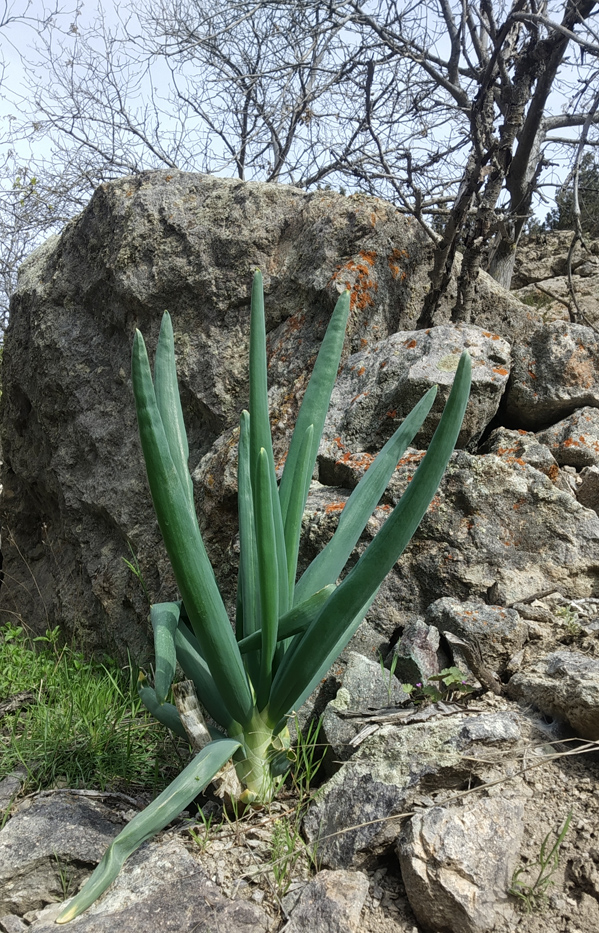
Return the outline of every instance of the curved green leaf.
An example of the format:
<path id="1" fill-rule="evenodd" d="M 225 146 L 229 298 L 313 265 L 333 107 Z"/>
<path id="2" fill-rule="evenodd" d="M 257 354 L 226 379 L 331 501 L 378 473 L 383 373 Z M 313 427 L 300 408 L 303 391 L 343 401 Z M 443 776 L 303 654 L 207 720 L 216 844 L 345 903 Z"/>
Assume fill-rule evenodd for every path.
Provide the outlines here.
<path id="1" fill-rule="evenodd" d="M 250 415 L 246 410 L 241 413 L 238 461 L 238 500 L 240 551 L 237 602 L 237 616 L 236 633 L 238 639 L 260 633 L 261 625 L 258 561 L 253 499 L 250 470 Z M 258 656 L 252 652 L 245 656 L 246 667 L 253 685 L 258 683 L 260 660 Z M 260 646 L 262 639 L 260 634 L 256 647 Z"/>
<path id="2" fill-rule="evenodd" d="M 272 680 L 272 664 L 277 642 L 277 630 L 279 602 L 278 556 L 276 546 L 274 523 L 271 507 L 272 497 L 271 481 L 267 453 L 263 448 L 259 451 L 258 469 L 256 475 L 257 494 L 256 499 L 258 505 L 255 513 L 260 590 L 261 624 L 262 641 L 261 645 L 259 682 L 256 686 L 258 710 L 266 705 Z"/>
<path id="3" fill-rule="evenodd" d="M 155 674 L 154 679 L 156 698 L 159 703 L 164 703 L 172 684 L 176 668 L 175 635 L 179 621 L 180 611 L 180 604 L 173 602 L 151 605 L 150 616 L 154 634 L 155 660 Z"/>
<path id="4" fill-rule="evenodd" d="M 229 733 L 233 729 L 234 733 L 240 731 L 241 727 L 236 724 L 216 687 L 207 663 L 202 656 L 199 644 L 193 634 L 183 621 L 180 621 L 175 635 L 175 644 L 178 662 L 187 677 L 192 680 L 195 686 L 198 698 L 210 716 Z"/>
<path id="5" fill-rule="evenodd" d="M 205 747 L 168 787 L 147 807 L 133 818 L 110 845 L 102 859 L 78 895 L 68 902 L 55 921 L 60 924 L 69 922 L 86 910 L 106 889 L 116 877 L 126 859 L 144 842 L 169 824 L 201 792 L 241 745 L 238 741 L 224 738 L 213 741 Z"/>
<path id="6" fill-rule="evenodd" d="M 420 428 L 431 408 L 437 393 L 437 387 L 433 386 L 411 411 L 377 456 L 353 491 L 341 513 L 335 533 L 322 551 L 316 556 L 298 582 L 295 591 L 295 601 L 303 601 L 312 592 L 338 579 L 376 506 L 385 490 L 400 458 Z"/>
<path id="7" fill-rule="evenodd" d="M 336 587 L 332 584 L 324 587 L 306 600 L 292 609 L 279 619 L 277 640 L 282 641 L 306 630 L 319 612 L 326 601 L 334 591 Z M 237 644 L 242 654 L 261 648 L 262 633 L 259 631 L 243 639 Z"/>
<path id="8" fill-rule="evenodd" d="M 173 329 L 169 313 L 165 311 L 163 315 L 155 357 L 154 378 L 156 401 L 164 428 L 171 456 L 177 470 L 182 486 L 186 493 L 190 510 L 194 510 L 193 484 L 188 468 L 189 448 L 184 424 L 177 379 Z"/>
<path id="9" fill-rule="evenodd" d="M 141 440 L 150 488 L 158 521 L 179 589 L 191 623 L 218 690 L 233 719 L 239 722 L 250 722 L 253 711 L 253 699 L 236 640 L 207 555 L 194 512 L 188 508 L 187 494 L 173 461 L 157 404 L 146 350 L 142 335 L 137 331 L 133 344 L 132 377 Z"/>
<path id="10" fill-rule="evenodd" d="M 158 701 L 155 690 L 148 685 L 144 674 L 140 673 L 138 680 L 137 687 L 138 694 L 144 705 L 151 715 L 173 732 L 188 742 L 188 736 L 182 724 L 176 707 L 172 704 Z"/>
<path id="11" fill-rule="evenodd" d="M 297 555 L 296 530 L 301 521 L 315 464 L 321 437 L 342 352 L 345 333 L 350 307 L 350 292 L 346 289 L 337 301 L 321 346 L 301 405 L 280 483 L 279 496 L 284 524 L 289 576 L 293 564 L 293 587 Z M 302 452 L 302 447 L 309 425 L 314 425 L 310 451 L 306 457 Z M 298 464 L 301 460 L 304 475 L 303 480 L 297 474 Z"/>
<path id="12" fill-rule="evenodd" d="M 287 580 L 287 563 L 285 558 L 285 543 L 283 523 L 277 486 L 271 435 L 268 403 L 266 337 L 262 275 L 257 269 L 252 282 L 251 303 L 249 379 L 250 385 L 250 470 L 253 494 L 255 522 L 262 504 L 258 500 L 257 481 L 259 467 L 260 451 L 265 449 L 271 481 L 270 486 L 271 495 L 270 506 L 276 540 L 276 552 L 281 558 L 273 569 L 277 573 L 278 583 L 278 615 L 284 614 L 290 606 L 291 594 Z"/>
<path id="13" fill-rule="evenodd" d="M 471 364 L 468 352 L 463 352 L 449 398 L 426 455 L 396 507 L 358 562 L 336 589 L 303 637 L 289 648 L 273 680 L 267 720 L 273 726 L 294 707 L 321 667 L 321 657 L 332 657 L 333 650 L 341 650 L 349 640 L 356 617 L 356 608 L 368 604 L 414 534 L 438 487 L 458 437 L 469 396 L 471 377 Z"/>
<path id="14" fill-rule="evenodd" d="M 285 528 L 287 557 L 288 584 L 290 592 L 294 592 L 299 546 L 303 515 L 303 509 L 307 500 L 314 464 L 311 460 L 313 452 L 314 425 L 310 424 L 304 434 L 299 454 L 296 463 L 294 477 L 294 499 L 293 506 L 288 510 Z M 301 501 L 304 505 L 301 510 L 297 506 Z"/>

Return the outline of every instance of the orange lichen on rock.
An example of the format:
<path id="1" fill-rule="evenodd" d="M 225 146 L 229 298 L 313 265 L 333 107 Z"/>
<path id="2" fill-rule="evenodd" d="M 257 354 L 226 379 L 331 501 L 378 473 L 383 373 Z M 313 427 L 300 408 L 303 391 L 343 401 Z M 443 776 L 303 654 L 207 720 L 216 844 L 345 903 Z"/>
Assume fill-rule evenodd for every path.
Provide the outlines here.
<path id="1" fill-rule="evenodd" d="M 406 348 L 413 348 L 417 346 L 417 341 L 414 339 L 403 342 Z"/>
<path id="2" fill-rule="evenodd" d="M 350 260 L 337 268 L 332 277 L 332 282 L 343 279 L 347 288 L 351 289 L 350 309 L 364 311 L 367 307 L 374 305 L 374 296 L 370 293 L 378 291 L 378 284 L 371 277 L 371 271 L 376 261 L 376 252 L 363 250 L 359 254 L 359 260 Z M 351 280 L 346 278 L 349 272 Z"/>
<path id="3" fill-rule="evenodd" d="M 550 466 L 546 474 L 552 482 L 556 482 L 559 477 L 560 473 L 559 467 L 557 463 Z"/>
<path id="4" fill-rule="evenodd" d="M 394 279 L 400 278 L 400 281 L 404 281 L 407 275 L 405 271 L 401 269 L 400 264 L 401 260 L 405 259 L 409 256 L 406 250 L 395 248 L 387 258 L 389 268 Z"/>
<path id="5" fill-rule="evenodd" d="M 503 376 L 505 376 L 509 375 L 509 371 L 506 369 L 502 367 L 493 367 L 493 372 Z"/>
<path id="6" fill-rule="evenodd" d="M 375 458 L 370 454 L 365 452 L 355 453 L 346 452 L 340 459 L 336 461 L 337 465 L 343 464 L 348 465 L 357 469 L 362 469 L 365 471 L 369 468 Z"/>
<path id="7" fill-rule="evenodd" d="M 340 502 L 334 502 L 328 505 L 324 509 L 325 513 L 330 513 L 342 511 L 345 507 L 345 502 L 338 501 Z"/>
<path id="8" fill-rule="evenodd" d="M 424 456 L 426 452 L 424 451 L 413 451 L 415 452 L 406 455 L 399 460 L 396 469 L 398 469 L 406 465 L 412 465 L 418 463 Z"/>

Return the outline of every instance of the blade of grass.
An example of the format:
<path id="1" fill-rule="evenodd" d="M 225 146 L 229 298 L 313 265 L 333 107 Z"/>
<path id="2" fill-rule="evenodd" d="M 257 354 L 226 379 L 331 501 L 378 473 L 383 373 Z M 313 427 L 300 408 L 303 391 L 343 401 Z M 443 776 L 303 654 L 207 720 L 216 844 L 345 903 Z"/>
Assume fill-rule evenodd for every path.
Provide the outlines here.
<path id="1" fill-rule="evenodd" d="M 253 277 L 251 299 L 250 343 L 250 468 L 254 502 L 254 514 L 256 519 L 260 507 L 257 495 L 257 478 L 261 448 L 265 450 L 271 479 L 272 500 L 271 505 L 276 541 L 276 551 L 278 555 L 285 555 L 285 542 L 282 515 L 277 487 L 269 415 L 267 381 L 266 337 L 262 275 L 257 269 Z M 291 593 L 287 581 L 286 560 L 279 560 L 276 570 L 278 579 L 279 616 L 283 614 L 290 608 Z"/>
<path id="2" fill-rule="evenodd" d="M 240 580 L 242 595 L 243 617 L 243 630 L 239 637 L 244 637 L 260 630 L 260 614 L 258 576 L 258 562 L 256 546 L 256 534 L 250 470 L 250 417 L 247 411 L 241 413 L 238 464 L 238 499 L 240 546 Z"/>
<path id="3" fill-rule="evenodd" d="M 262 448 L 259 453 L 258 468 L 256 475 L 258 509 L 256 515 L 256 524 L 261 616 L 261 628 L 262 638 L 260 656 L 260 672 L 257 687 L 257 706 L 259 710 L 266 705 L 272 681 L 272 664 L 277 641 L 277 628 L 279 613 L 279 589 L 278 566 L 274 522 L 271 509 L 272 495 L 271 479 L 266 451 Z"/>
<path id="4" fill-rule="evenodd" d="M 238 498 L 240 553 L 238 588 L 237 637 L 241 639 L 260 632 L 260 599 L 258 569 L 258 560 L 254 511 L 250 471 L 250 417 L 248 411 L 241 413 L 238 464 Z M 245 663 L 253 685 L 259 682 L 260 657 L 253 651 L 245 656 Z M 260 648 L 261 635 L 255 647 Z"/>
<path id="5" fill-rule="evenodd" d="M 309 490 L 314 464 L 311 459 L 313 454 L 314 425 L 310 424 L 304 434 L 299 454 L 295 464 L 294 479 L 294 488 L 298 503 L 303 502 L 305 507 Z M 285 528 L 287 556 L 288 583 L 290 592 L 294 592 L 299 545 L 303 515 L 303 508 L 292 507 L 287 514 L 287 520 Z"/>

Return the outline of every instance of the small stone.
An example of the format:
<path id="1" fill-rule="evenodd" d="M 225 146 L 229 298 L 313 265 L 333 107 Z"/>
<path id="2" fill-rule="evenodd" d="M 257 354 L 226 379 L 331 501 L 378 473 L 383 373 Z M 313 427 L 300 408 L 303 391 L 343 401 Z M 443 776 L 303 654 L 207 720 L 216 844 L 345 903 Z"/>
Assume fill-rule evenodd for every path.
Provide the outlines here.
<path id="1" fill-rule="evenodd" d="M 369 889 L 368 877 L 361 872 L 324 870 L 320 872 L 305 888 L 291 914 L 291 918 L 284 929 L 285 933 L 354 933 L 359 929 L 360 917 Z"/>
<path id="2" fill-rule="evenodd" d="M 595 740 L 599 739 L 599 660 L 576 652 L 558 651 L 541 659 L 529 668 L 514 675 L 507 685 L 508 696 L 532 704 L 545 713 L 568 722 L 580 737 Z"/>
<path id="3" fill-rule="evenodd" d="M 1 918 L 0 919 L 0 930 L 4 933 L 25 933 L 28 928 L 21 918 L 13 914 L 8 914 Z"/>
<path id="4" fill-rule="evenodd" d="M 396 846 L 407 896 L 418 920 L 426 929 L 458 931 L 462 933 L 484 933 L 512 912 L 508 902 L 508 890 L 519 852 L 523 831 L 524 804 L 521 799 L 504 800 L 500 796 L 468 803 L 462 808 L 436 807 L 422 814 L 415 814 L 399 836 Z"/>
<path id="5" fill-rule="evenodd" d="M 580 484 L 577 490 L 576 496 L 578 500 L 584 507 L 592 509 L 599 514 L 599 466 L 593 466 L 582 469 L 580 476 Z"/>
<path id="6" fill-rule="evenodd" d="M 438 654 L 440 638 L 438 629 L 431 625 L 426 624 L 422 619 L 416 618 L 406 626 L 399 642 L 395 647 L 391 655 L 395 664 L 395 675 L 402 682 L 414 685 L 426 682 L 432 676 L 438 674 L 440 669 Z"/>

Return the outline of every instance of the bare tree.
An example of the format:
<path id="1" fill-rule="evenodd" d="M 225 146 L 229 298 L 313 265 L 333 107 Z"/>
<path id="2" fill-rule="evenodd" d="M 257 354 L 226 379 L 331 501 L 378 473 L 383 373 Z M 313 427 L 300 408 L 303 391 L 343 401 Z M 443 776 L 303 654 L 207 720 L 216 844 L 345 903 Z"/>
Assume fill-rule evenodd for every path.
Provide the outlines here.
<path id="1" fill-rule="evenodd" d="M 597 4 L 591 0 L 571 0 L 555 5 L 562 12 L 559 21 L 551 19 L 545 0 L 514 0 L 510 4 L 481 0 L 479 5 L 465 1 L 437 0 L 399 11 L 397 2 L 387 2 L 384 17 L 379 3 L 376 15 L 366 12 L 367 3 L 351 2 L 355 22 L 370 30 L 390 53 L 411 60 L 427 77 L 431 95 L 441 98 L 440 107 L 453 109 L 468 124 L 467 143 L 460 148 L 463 164 L 459 185 L 435 249 L 430 289 L 419 324 L 429 326 L 450 279 L 458 245 L 464 250 L 453 320 L 469 320 L 477 276 L 493 237 L 495 241 L 489 265 L 491 273 L 509 288 L 516 246 L 548 160 L 545 154 L 552 130 L 585 125 L 588 115 L 584 108 L 550 116 L 547 108 L 569 45 L 573 43 L 594 57 L 599 53 L 599 45 L 587 22 Z M 422 190 L 411 182 L 414 215 L 421 217 Z M 587 69 L 577 101 L 581 104 L 593 76 L 593 68 Z M 436 20 L 427 15 L 436 9 Z"/>
<path id="2" fill-rule="evenodd" d="M 15 288 L 18 268 L 25 257 L 39 240 L 41 230 L 46 234 L 54 224 L 64 222 L 74 211 L 64 202 L 70 198 L 71 183 L 54 166 L 43 182 L 32 167 L 33 160 L 30 153 L 18 152 L 15 144 L 13 124 L 19 122 L 6 104 L 4 113 L 0 126 L 0 342 L 8 322 L 9 297 Z M 13 60 L 18 56 L 19 50 L 17 36 L 21 37 L 25 29 L 36 35 L 42 30 L 51 28 L 61 21 L 67 22 L 75 15 L 76 6 L 58 3 L 43 7 L 32 0 L 24 3 L 5 0 L 0 5 L 0 92 L 4 101 L 13 101 L 14 82 L 9 83 L 6 56 L 9 52 Z"/>
<path id="3" fill-rule="evenodd" d="M 464 250 L 454 320 L 468 320 L 479 267 L 485 267 L 509 286 L 515 248 L 536 194 L 541 191 L 557 147 L 577 144 L 576 128 L 595 128 L 597 113 L 589 120 L 599 43 L 590 26 L 594 0 L 329 0 L 140 0 L 109 21 L 101 14 L 84 28 L 77 17 L 68 31 L 46 23 L 39 36 L 20 133 L 49 139 L 53 150 L 36 178 L 61 180 L 57 165 L 69 166 L 61 203 L 66 209 L 82 203 L 96 184 L 114 176 L 160 167 L 236 175 L 241 178 L 292 183 L 306 188 L 326 184 L 372 193 L 394 201 L 399 210 L 414 215 L 435 244 L 431 288 L 420 323 L 430 323 L 450 278 L 457 249 Z"/>

